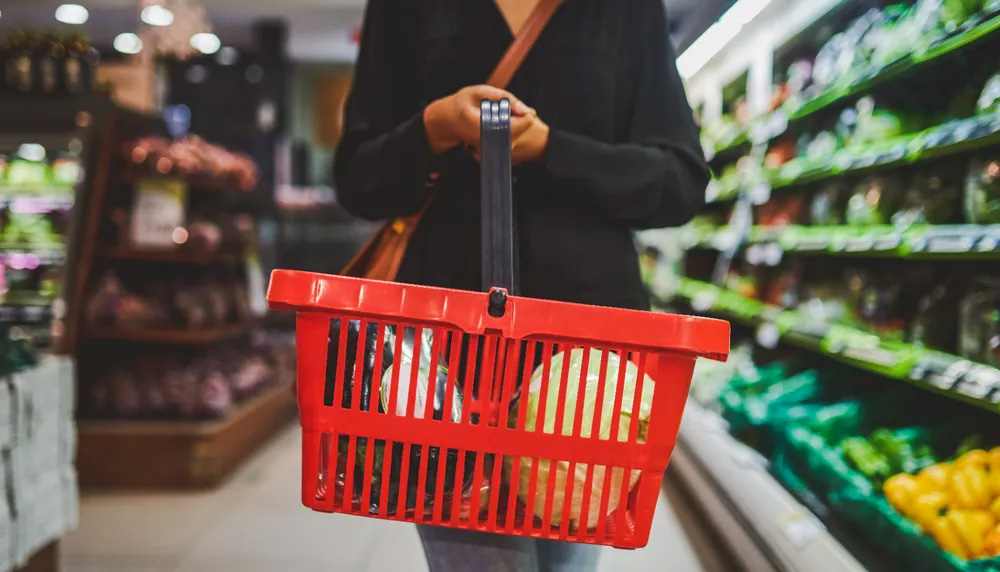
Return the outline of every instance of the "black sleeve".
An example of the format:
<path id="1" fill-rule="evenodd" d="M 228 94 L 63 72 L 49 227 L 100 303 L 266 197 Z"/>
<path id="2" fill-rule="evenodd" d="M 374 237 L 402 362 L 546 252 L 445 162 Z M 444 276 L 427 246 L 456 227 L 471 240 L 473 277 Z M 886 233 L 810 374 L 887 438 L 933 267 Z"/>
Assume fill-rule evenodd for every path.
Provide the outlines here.
<path id="1" fill-rule="evenodd" d="M 630 65 L 637 83 L 625 140 L 614 145 L 552 128 L 545 159 L 545 170 L 566 188 L 581 192 L 603 212 L 636 228 L 654 228 L 684 224 L 704 206 L 705 189 L 710 176 L 699 141 L 698 133 L 675 62 L 675 52 L 669 40 L 665 9 L 662 0 L 643 0 L 642 21 L 630 42 L 635 48 L 628 52 L 635 61 Z"/>
<path id="2" fill-rule="evenodd" d="M 426 138 L 422 105 L 415 91 L 415 63 L 413 59 L 417 41 L 415 19 L 406 13 L 414 3 L 388 0 L 368 0 L 354 80 L 345 113 L 344 132 L 335 157 L 334 176 L 339 200 L 343 207 L 354 215 L 374 220 L 413 214 L 427 201 L 431 186 L 429 180 L 433 155 Z"/>

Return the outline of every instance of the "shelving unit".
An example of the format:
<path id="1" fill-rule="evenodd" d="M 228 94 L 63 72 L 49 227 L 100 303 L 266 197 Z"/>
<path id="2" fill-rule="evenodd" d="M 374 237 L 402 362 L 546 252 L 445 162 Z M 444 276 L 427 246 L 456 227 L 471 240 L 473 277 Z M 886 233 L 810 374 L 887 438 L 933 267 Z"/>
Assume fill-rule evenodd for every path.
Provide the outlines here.
<path id="1" fill-rule="evenodd" d="M 701 507 L 711 528 L 746 570 L 907 570 L 920 567 L 900 562 L 917 553 L 927 557 L 926 570 L 965 571 L 965 567 L 886 502 L 880 478 L 867 476 L 843 443 L 848 436 L 870 445 L 874 427 L 935 429 L 941 423 L 964 435 L 981 432 L 986 450 L 1000 443 L 993 420 L 1000 411 L 1000 367 L 985 346 L 995 312 L 991 294 L 1000 258 L 1000 228 L 989 209 L 996 193 L 986 165 L 1000 159 L 1000 111 L 984 86 L 1000 68 L 988 61 L 1000 48 L 1000 6 L 982 11 L 954 25 L 917 26 L 922 36 L 904 45 L 889 24 L 868 38 L 860 30 L 892 20 L 896 5 L 845 0 L 807 2 L 773 0 L 686 83 L 705 126 L 703 142 L 715 178 L 707 191 L 705 212 L 682 230 L 639 234 L 644 276 L 657 308 L 731 320 L 742 360 L 698 388 L 697 375 L 672 463 L 672 481 Z M 872 427 L 845 418 L 849 433 L 822 434 L 821 406 L 854 404 Z M 836 470 L 838 462 L 860 480 L 824 486 L 821 472 Z M 745 83 L 744 115 L 734 113 L 732 82 Z M 995 569 L 1000 562 L 978 553 L 967 570 Z M 769 399 L 784 391 L 794 393 L 772 415 Z M 796 457 L 796 446 L 821 453 L 824 461 Z M 816 395 L 801 398 L 793 392 L 814 380 Z M 755 387 L 754 374 L 785 370 Z M 954 460 L 955 448 L 934 452 L 937 461 Z M 887 521 L 867 528 L 862 515 Z M 830 47 L 829 40 L 841 32 L 844 43 Z M 781 417 L 807 416 L 801 423 Z"/>
<path id="2" fill-rule="evenodd" d="M 713 315 L 757 328 L 757 341 L 772 348 L 780 341 L 831 357 L 849 365 L 896 380 L 907 382 L 1000 414 L 1000 369 L 970 361 L 954 355 L 922 348 L 906 343 L 882 340 L 876 335 L 849 327 L 832 324 L 817 324 L 815 320 L 794 310 L 782 310 L 722 289 L 712 284 L 684 279 L 677 295 L 687 301 L 696 312 Z"/>
<path id="3" fill-rule="evenodd" d="M 118 489 L 141 488 L 181 489 L 211 487 L 220 483 L 263 443 L 293 419 L 296 410 L 288 376 L 274 368 L 274 377 L 260 394 L 217 411 L 199 401 L 216 389 L 208 386 L 207 373 L 186 373 L 192 362 L 204 364 L 220 352 L 249 352 L 261 321 L 238 310 L 232 288 L 245 282 L 254 245 L 221 239 L 221 224 L 207 216 L 230 216 L 247 205 L 229 205 L 229 195 L 246 193 L 230 178 L 198 175 L 146 173 L 150 165 L 132 163 L 120 155 L 128 142 L 152 135 L 165 136 L 162 120 L 116 110 L 105 126 L 105 137 L 84 225 L 86 238 L 81 248 L 76 282 L 80 299 L 86 301 L 98 291 L 103 276 L 116 275 L 127 288 L 130 280 L 139 287 L 172 278 L 159 302 L 168 304 L 149 321 L 119 320 L 117 315 L 97 317 L 78 307 L 72 315 L 75 345 L 81 364 L 80 387 L 81 403 L 91 403 L 92 388 L 115 388 L 123 369 L 115 370 L 108 365 L 136 367 L 125 358 L 140 357 L 172 363 L 173 374 L 193 378 L 181 391 L 194 392 L 187 399 L 199 404 L 149 418 L 115 409 L 82 408 L 86 414 L 79 422 L 78 466 L 81 486 Z M 161 193 L 177 192 L 173 183 L 181 181 L 180 222 L 168 222 L 166 240 L 155 246 L 137 245 L 128 231 L 126 211 L 136 216 L 139 182 L 161 182 Z M 190 294 L 190 299 L 207 315 L 202 319 L 179 320 L 180 308 L 171 307 L 175 289 L 206 276 L 222 282 L 215 295 L 226 296 L 227 318 L 210 317 L 204 294 Z M 195 221 L 190 211 L 199 208 L 204 220 L 216 222 L 219 239 L 209 247 L 201 243 L 184 244 L 187 234 L 170 234 Z M 138 388 L 151 384 L 151 379 L 132 377 Z M 212 373 L 225 379 L 228 369 Z M 161 378 L 162 391 L 167 392 L 167 381 Z"/>
<path id="4" fill-rule="evenodd" d="M 912 52 L 878 69 L 872 69 L 850 84 L 836 84 L 821 94 L 791 109 L 781 109 L 752 121 L 749 132 L 743 133 L 732 142 L 714 151 L 713 155 L 729 155 L 748 146 L 752 141 L 759 143 L 769 141 L 783 134 L 792 126 L 853 98 L 859 97 L 870 92 L 875 88 L 899 79 L 906 75 L 919 73 L 934 63 L 939 63 L 947 56 L 957 56 L 976 47 L 982 42 L 993 39 L 1000 30 L 1000 14 L 996 14 L 967 29 L 955 33 L 921 50 Z"/>

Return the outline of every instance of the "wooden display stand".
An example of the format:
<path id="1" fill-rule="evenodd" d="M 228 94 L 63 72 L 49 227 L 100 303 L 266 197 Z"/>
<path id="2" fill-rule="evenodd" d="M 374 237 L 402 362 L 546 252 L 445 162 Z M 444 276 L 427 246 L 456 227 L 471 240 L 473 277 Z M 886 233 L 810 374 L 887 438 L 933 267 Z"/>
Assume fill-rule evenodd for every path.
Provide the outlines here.
<path id="1" fill-rule="evenodd" d="M 126 236 L 110 239 L 115 233 L 108 231 L 126 189 L 134 191 L 142 179 L 119 157 L 126 142 L 142 136 L 164 133 L 162 120 L 117 109 L 104 125 L 101 142 L 87 182 L 91 194 L 80 212 L 80 240 L 69 290 L 73 300 L 66 326 L 66 345 L 78 358 L 78 395 L 84 395 L 101 369 L 85 366 L 125 358 L 138 349 L 144 351 L 205 349 L 249 339 L 257 323 L 235 323 L 197 329 L 183 329 L 173 325 L 138 327 L 125 327 L 88 323 L 84 310 L 88 296 L 94 291 L 98 268 L 137 268 L 139 264 L 162 272 L 168 267 L 190 276 L 191 270 L 243 264 L 246 245 L 223 245 L 215 252 L 196 248 L 135 246 Z M 211 487 L 220 483 L 269 438 L 288 425 L 296 414 L 295 401 L 287 383 L 282 383 L 234 408 L 224 420 L 212 421 L 109 420 L 105 421 L 78 420 L 77 470 L 81 488 L 184 489 Z M 228 179 L 209 180 L 199 176 L 174 175 L 172 179 L 182 180 L 187 190 L 196 189 L 212 206 L 207 211 L 216 213 L 230 196 L 244 193 Z M 100 357 L 95 357 L 94 348 L 101 348 Z"/>
<path id="2" fill-rule="evenodd" d="M 78 425 L 79 437 L 77 464 L 81 487 L 106 488 L 170 488 L 183 489 L 211 487 L 219 484 L 265 441 L 290 423 L 296 414 L 295 399 L 287 386 L 281 385 L 250 401 L 220 421 L 198 422 L 164 422 L 80 421 Z"/>

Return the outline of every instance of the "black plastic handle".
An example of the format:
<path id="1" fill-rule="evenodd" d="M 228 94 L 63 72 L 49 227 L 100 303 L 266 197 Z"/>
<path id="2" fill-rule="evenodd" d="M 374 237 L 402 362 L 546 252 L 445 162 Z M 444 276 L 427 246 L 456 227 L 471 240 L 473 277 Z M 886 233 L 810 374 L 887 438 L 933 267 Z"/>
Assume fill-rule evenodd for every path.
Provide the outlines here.
<path id="1" fill-rule="evenodd" d="M 484 100 L 481 105 L 481 178 L 482 272 L 483 290 L 488 291 L 494 288 L 503 288 L 513 295 L 515 286 L 514 263 L 512 178 L 511 171 L 511 141 L 510 132 L 511 108 L 509 100 L 503 99 L 498 102 Z"/>

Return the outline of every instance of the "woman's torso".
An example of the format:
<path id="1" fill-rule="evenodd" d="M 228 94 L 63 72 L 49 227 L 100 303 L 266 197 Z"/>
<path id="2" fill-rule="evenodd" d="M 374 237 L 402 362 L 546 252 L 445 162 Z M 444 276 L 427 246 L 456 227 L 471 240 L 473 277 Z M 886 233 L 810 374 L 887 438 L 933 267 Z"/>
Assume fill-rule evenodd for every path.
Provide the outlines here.
<path id="1" fill-rule="evenodd" d="M 558 11 L 509 86 L 509 90 L 537 110 L 541 118 L 552 127 L 611 144 L 623 140 L 636 87 L 633 73 L 636 38 L 627 36 L 634 29 L 628 3 L 621 0 L 568 0 Z M 514 169 L 519 295 L 618 307 L 643 308 L 649 305 L 639 278 L 638 263 L 629 228 L 602 215 L 568 185 L 548 177 L 542 164 L 527 164 Z M 425 103 L 485 80 L 512 40 L 511 32 L 493 0 L 415 0 L 420 42 L 412 56 L 417 65 L 418 89 Z M 480 289 L 479 165 L 466 153 L 455 152 L 442 161 L 439 191 L 411 241 L 398 278 L 403 281 L 465 289 Z"/>

